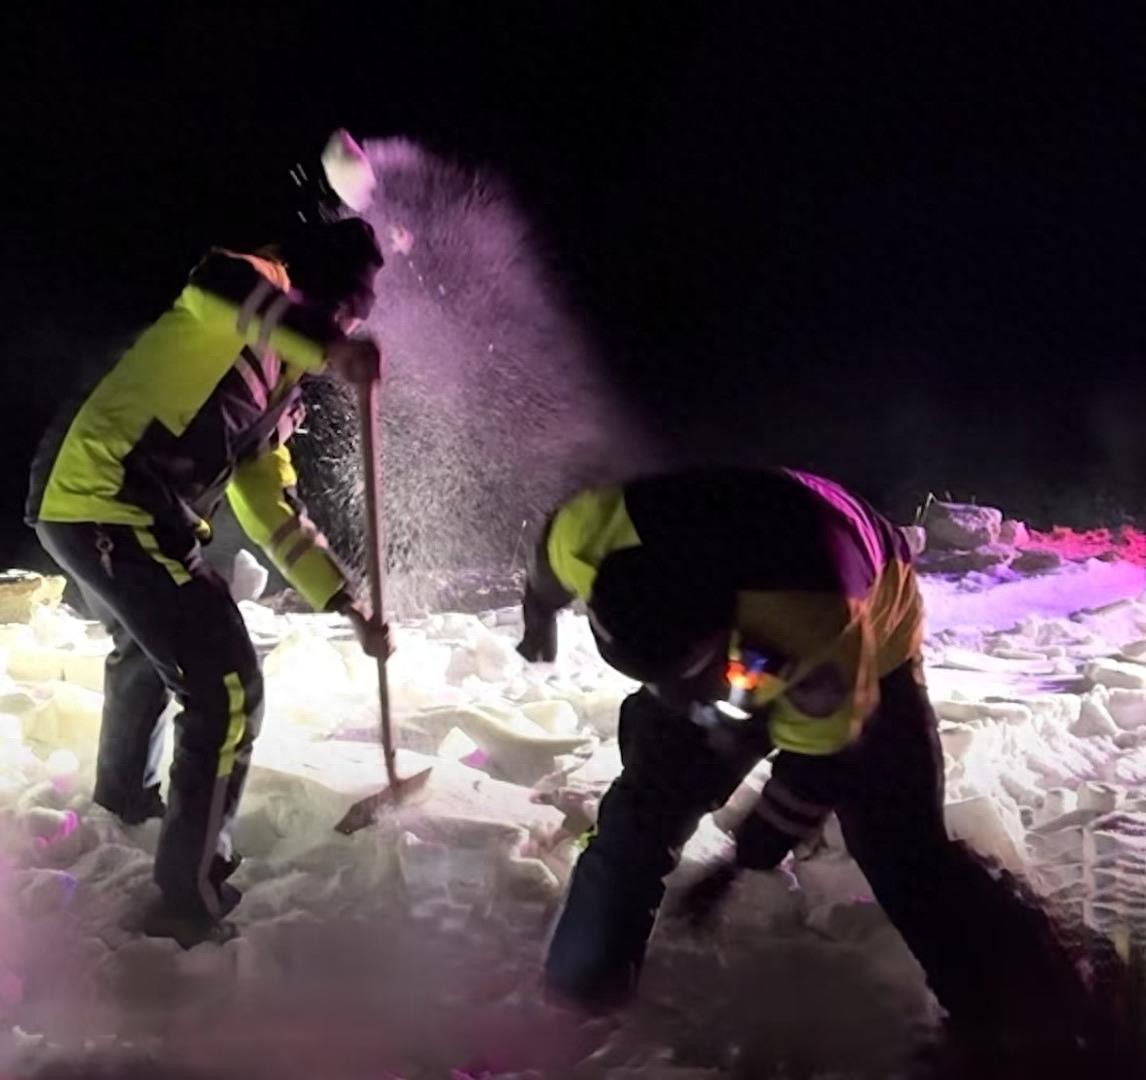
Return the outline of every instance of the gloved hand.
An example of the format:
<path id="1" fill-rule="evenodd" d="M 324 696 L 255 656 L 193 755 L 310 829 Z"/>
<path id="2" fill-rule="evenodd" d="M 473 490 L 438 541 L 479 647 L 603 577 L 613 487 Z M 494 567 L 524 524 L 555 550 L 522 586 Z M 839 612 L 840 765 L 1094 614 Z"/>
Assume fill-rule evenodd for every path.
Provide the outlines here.
<path id="1" fill-rule="evenodd" d="M 725 902 L 741 872 L 741 868 L 732 860 L 720 865 L 687 888 L 673 907 L 671 916 L 684 922 L 695 931 L 702 931 L 711 927 L 720 906 Z"/>
<path id="2" fill-rule="evenodd" d="M 350 603 L 340 612 L 345 615 L 350 622 L 356 637 L 366 655 L 375 658 L 388 658 L 394 651 L 395 647 L 391 638 L 388 624 L 376 621 L 361 607 L 355 603 Z"/>
<path id="3" fill-rule="evenodd" d="M 343 380 L 355 384 L 368 384 L 379 379 L 381 375 L 382 357 L 378 344 L 370 337 L 355 337 L 336 340 L 327 347 L 325 358 L 332 371 Z"/>
<path id="4" fill-rule="evenodd" d="M 557 654 L 557 619 L 555 614 L 548 613 L 544 614 L 532 613 L 527 607 L 525 611 L 525 630 L 522 640 L 517 647 L 518 652 L 527 662 L 554 662 Z"/>

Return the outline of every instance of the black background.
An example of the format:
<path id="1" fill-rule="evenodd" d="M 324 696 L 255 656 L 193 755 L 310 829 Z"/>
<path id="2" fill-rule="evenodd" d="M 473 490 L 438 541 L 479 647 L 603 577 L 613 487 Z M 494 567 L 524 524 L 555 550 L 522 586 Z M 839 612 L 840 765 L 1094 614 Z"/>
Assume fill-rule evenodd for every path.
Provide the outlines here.
<path id="1" fill-rule="evenodd" d="M 423 3 L 348 5 L 89 5 L 78 11 L 46 5 L 5 14 L 6 207 L 0 274 L 4 387 L 0 562 L 29 561 L 34 543 L 18 523 L 29 453 L 73 370 L 162 309 L 208 244 L 268 240 L 285 220 L 285 168 L 343 125 L 360 137 L 406 134 L 452 156 L 497 167 L 538 222 L 585 315 L 603 334 L 609 373 L 634 411 L 688 458 L 734 457 L 811 467 L 850 481 L 901 515 L 931 490 L 996 502 L 1037 522 L 1114 520 L 1146 510 L 1142 255 L 1146 252 L 1143 27 L 1133 4 L 599 3 Z"/>

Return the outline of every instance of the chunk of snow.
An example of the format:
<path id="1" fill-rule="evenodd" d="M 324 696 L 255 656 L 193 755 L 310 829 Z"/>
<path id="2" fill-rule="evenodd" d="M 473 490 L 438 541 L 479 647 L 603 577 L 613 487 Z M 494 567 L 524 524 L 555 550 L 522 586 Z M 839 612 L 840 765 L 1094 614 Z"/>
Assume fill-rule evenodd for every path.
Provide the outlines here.
<path id="1" fill-rule="evenodd" d="M 1089 781 L 1081 784 L 1077 791 L 1077 806 L 1079 810 L 1106 813 L 1113 811 L 1117 808 L 1120 800 L 1120 793 L 1116 788 L 1106 784 Z"/>
<path id="2" fill-rule="evenodd" d="M 565 700 L 548 700 L 522 705 L 522 712 L 527 718 L 549 734 L 559 736 L 575 736 L 579 725 L 577 715 L 571 704 Z"/>
<path id="3" fill-rule="evenodd" d="M 253 602 L 259 600 L 266 588 L 269 578 L 269 572 L 249 550 L 241 549 L 234 557 L 232 564 L 230 591 L 232 598 L 238 603 L 245 601 Z"/>
<path id="4" fill-rule="evenodd" d="M 902 526 L 901 531 L 907 541 L 909 550 L 914 557 L 923 553 L 927 545 L 927 535 L 925 527 L 916 525 L 911 526 Z"/>
<path id="5" fill-rule="evenodd" d="M 1000 510 L 990 507 L 934 501 L 929 505 L 926 521 L 926 529 L 929 544 L 934 547 L 967 551 L 998 542 L 1004 516 Z"/>
<path id="6" fill-rule="evenodd" d="M 1120 729 L 1101 698 L 1096 695 L 1088 695 L 1082 699 L 1079 718 L 1071 727 L 1072 733 L 1079 736 L 1116 736 Z"/>
<path id="7" fill-rule="evenodd" d="M 1146 690 L 1127 688 L 1115 688 L 1110 691 L 1107 700 L 1110 715 L 1121 729 L 1132 731 L 1143 727 L 1146 723 Z"/>
<path id="8" fill-rule="evenodd" d="M 949 835 L 954 839 L 961 840 L 982 855 L 997 860 L 1003 867 L 1016 873 L 1021 872 L 1025 864 L 1012 831 L 1004 821 L 996 804 L 990 798 L 979 796 L 948 804 L 945 808 L 945 818 Z"/>
<path id="9" fill-rule="evenodd" d="M 938 549 L 927 553 L 923 564 L 928 571 L 941 574 L 968 574 L 972 572 L 992 571 L 1007 566 L 1016 556 L 1015 549 L 1001 544 L 986 544 L 968 551 Z"/>
<path id="10" fill-rule="evenodd" d="M 87 690 L 102 694 L 104 689 L 105 669 L 109 648 L 105 647 L 87 645 L 80 649 L 64 653 L 61 658 L 63 680 Z"/>
<path id="11" fill-rule="evenodd" d="M 1012 519 L 1004 519 L 1001 524 L 998 539 L 999 543 L 1012 547 L 1023 547 L 1030 541 L 1030 534 L 1024 522 Z"/>
<path id="12" fill-rule="evenodd" d="M 1090 661 L 1085 667 L 1084 675 L 1091 683 L 1113 688 L 1146 689 L 1146 666 L 1118 661 L 1104 658 Z"/>
<path id="13" fill-rule="evenodd" d="M 34 572 L 19 570 L 0 571 L 0 624 L 29 622 L 40 607 L 52 607 L 58 604 L 63 595 L 66 585 L 65 578 L 58 576 L 45 576 Z"/>

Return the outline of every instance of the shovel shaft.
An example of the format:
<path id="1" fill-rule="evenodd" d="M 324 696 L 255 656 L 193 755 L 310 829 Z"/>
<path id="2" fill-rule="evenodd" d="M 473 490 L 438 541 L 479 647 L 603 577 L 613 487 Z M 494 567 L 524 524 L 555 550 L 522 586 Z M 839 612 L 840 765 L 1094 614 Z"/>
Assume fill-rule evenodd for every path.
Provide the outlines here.
<path id="1" fill-rule="evenodd" d="M 384 618 L 384 540 L 379 459 L 380 441 L 378 421 L 380 381 L 374 380 L 367 384 L 357 384 L 357 389 L 368 525 L 367 567 L 369 579 L 372 618 L 380 624 Z M 397 782 L 391 720 L 386 658 L 378 657 L 377 664 L 382 743 L 388 783 L 393 789 Z"/>

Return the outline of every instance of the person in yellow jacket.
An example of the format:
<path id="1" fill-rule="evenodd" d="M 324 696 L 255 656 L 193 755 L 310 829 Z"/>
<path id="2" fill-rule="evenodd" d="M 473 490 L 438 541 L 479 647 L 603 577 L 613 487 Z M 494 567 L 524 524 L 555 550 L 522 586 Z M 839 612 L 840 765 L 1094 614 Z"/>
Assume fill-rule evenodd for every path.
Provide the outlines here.
<path id="1" fill-rule="evenodd" d="M 387 654 L 387 629 L 356 601 L 344 573 L 298 499 L 288 440 L 301 417 L 300 381 L 324 369 L 354 383 L 377 379 L 382 358 L 373 339 L 349 336 L 370 310 L 382 254 L 370 224 L 351 218 L 312 226 L 285 253 L 212 250 L 195 269 L 176 301 L 115 362 L 92 389 L 47 432 L 34 461 L 26 516 L 46 550 L 74 580 L 91 610 L 109 629 L 115 645 L 108 658 L 94 800 L 130 824 L 162 817 L 154 874 L 162 897 L 142 921 L 146 933 L 177 938 L 185 947 L 234 933 L 224 918 L 240 897 L 227 880 L 238 864 L 229 837 L 260 723 L 264 693 L 257 657 L 227 583 L 205 562 L 201 545 L 210 539 L 212 516 L 225 497 L 241 526 L 314 609 L 346 614 L 368 654 Z M 161 717 L 173 694 L 181 704 L 166 806 L 160 795 Z"/>
<path id="2" fill-rule="evenodd" d="M 1081 984 L 1043 916 L 944 829 L 944 759 L 921 671 L 923 607 L 905 536 L 864 501 L 830 480 L 786 469 L 705 468 L 640 478 L 622 486 L 584 490 L 561 505 L 550 518 L 534 553 L 523 603 L 525 633 L 518 650 L 530 661 L 552 661 L 557 653 L 556 612 L 573 601 L 583 602 L 602 658 L 643 685 L 621 705 L 619 732 L 623 771 L 602 800 L 597 825 L 578 862 L 546 955 L 546 982 L 556 998 L 593 1010 L 621 1005 L 635 989 L 668 875 L 703 814 L 721 807 L 760 758 L 774 754 L 772 771 L 756 807 L 735 831 L 735 856 L 687 891 L 679 913 L 703 924 L 743 871 L 775 869 L 799 842 L 814 839 L 831 813 L 837 813 L 846 844 L 887 914 L 921 964 L 940 1002 L 954 1018 L 974 1025 L 1002 1023 L 1024 1005 L 999 971 L 1023 972 L 1030 985 L 1077 1003 Z"/>

